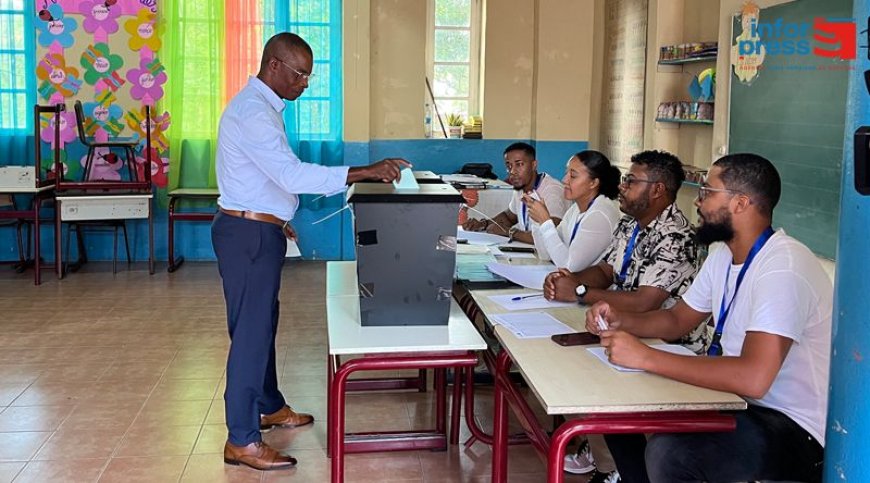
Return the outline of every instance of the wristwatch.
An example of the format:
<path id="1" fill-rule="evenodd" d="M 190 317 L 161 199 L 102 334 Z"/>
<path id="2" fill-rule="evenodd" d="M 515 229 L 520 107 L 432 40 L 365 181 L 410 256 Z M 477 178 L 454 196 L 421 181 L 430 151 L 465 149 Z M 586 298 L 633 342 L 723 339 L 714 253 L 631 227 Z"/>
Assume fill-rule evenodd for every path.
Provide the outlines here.
<path id="1" fill-rule="evenodd" d="M 583 299 L 587 293 L 587 288 L 584 284 L 580 283 L 575 289 L 575 293 L 577 297 L 577 301 L 582 304 L 585 303 Z"/>

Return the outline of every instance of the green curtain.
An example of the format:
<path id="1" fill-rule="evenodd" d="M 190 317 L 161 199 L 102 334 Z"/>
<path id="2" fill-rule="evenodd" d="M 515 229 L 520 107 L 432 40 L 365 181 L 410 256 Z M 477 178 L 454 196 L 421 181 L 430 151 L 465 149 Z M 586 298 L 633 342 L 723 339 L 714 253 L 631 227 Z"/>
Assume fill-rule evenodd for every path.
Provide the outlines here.
<path id="1" fill-rule="evenodd" d="M 217 186 L 214 161 L 218 122 L 223 109 L 224 88 L 223 64 L 225 60 L 225 8 L 223 0 L 167 0 L 161 4 L 161 10 L 166 27 L 164 43 L 160 55 L 168 74 L 163 108 L 171 114 L 171 125 L 168 132 L 171 157 L 169 190 L 182 186 L 188 188 Z"/>

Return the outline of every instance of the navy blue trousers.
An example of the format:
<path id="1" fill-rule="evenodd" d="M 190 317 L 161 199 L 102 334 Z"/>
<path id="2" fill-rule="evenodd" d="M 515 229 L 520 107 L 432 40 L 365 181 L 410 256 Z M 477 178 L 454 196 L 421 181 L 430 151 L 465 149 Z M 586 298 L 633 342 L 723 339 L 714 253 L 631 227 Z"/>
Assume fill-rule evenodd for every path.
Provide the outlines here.
<path id="1" fill-rule="evenodd" d="M 276 368 L 275 340 L 279 317 L 278 297 L 287 241 L 280 227 L 273 224 L 233 217 L 219 212 L 212 223 L 212 243 L 217 256 L 226 304 L 228 329 L 231 343 L 227 361 L 225 398 L 226 420 L 231 444 L 242 446 L 261 440 L 259 425 L 260 414 L 271 414 L 286 405 L 278 387 Z"/>

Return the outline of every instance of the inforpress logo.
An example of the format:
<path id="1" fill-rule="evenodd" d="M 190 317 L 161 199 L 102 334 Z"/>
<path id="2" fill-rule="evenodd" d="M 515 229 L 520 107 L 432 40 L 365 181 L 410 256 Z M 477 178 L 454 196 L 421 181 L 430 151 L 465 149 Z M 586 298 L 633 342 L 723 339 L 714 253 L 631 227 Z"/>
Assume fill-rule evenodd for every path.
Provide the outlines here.
<path id="1" fill-rule="evenodd" d="M 754 18 L 749 21 L 750 31 L 748 37 L 737 41 L 738 55 L 797 55 L 802 56 L 811 55 L 842 60 L 852 60 L 856 59 L 857 41 L 857 29 L 855 21 L 851 19 L 816 17 L 811 24 L 807 22 L 785 22 L 780 18 L 770 22 L 762 22 Z"/>

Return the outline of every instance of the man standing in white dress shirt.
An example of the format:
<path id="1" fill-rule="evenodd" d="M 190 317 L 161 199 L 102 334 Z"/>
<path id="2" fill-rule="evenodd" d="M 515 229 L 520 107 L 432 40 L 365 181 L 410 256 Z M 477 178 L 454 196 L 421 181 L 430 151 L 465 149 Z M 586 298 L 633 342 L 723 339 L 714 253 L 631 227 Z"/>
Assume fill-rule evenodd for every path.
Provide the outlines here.
<path id="1" fill-rule="evenodd" d="M 386 159 L 365 167 L 327 167 L 302 162 L 289 147 L 283 120 L 284 100 L 293 101 L 304 92 L 313 73 L 313 54 L 309 45 L 299 36 L 285 32 L 273 36 L 265 45 L 259 72 L 228 104 L 221 118 L 217 143 L 216 165 L 219 190 L 219 211 L 212 225 L 212 239 L 223 284 L 231 346 L 228 354 L 225 397 L 228 437 L 224 451 L 225 463 L 235 465 L 243 464 L 262 471 L 294 467 L 297 459 L 280 453 L 262 442 L 260 430 L 275 427 L 296 427 L 312 423 L 314 417 L 291 410 L 278 388 L 275 359 L 275 339 L 279 317 L 278 295 L 287 240 L 297 238 L 290 223 L 298 207 L 298 194 L 328 194 L 340 192 L 349 184 L 363 180 L 393 181 L 400 177 L 400 170 L 409 164 L 401 159 Z"/>

